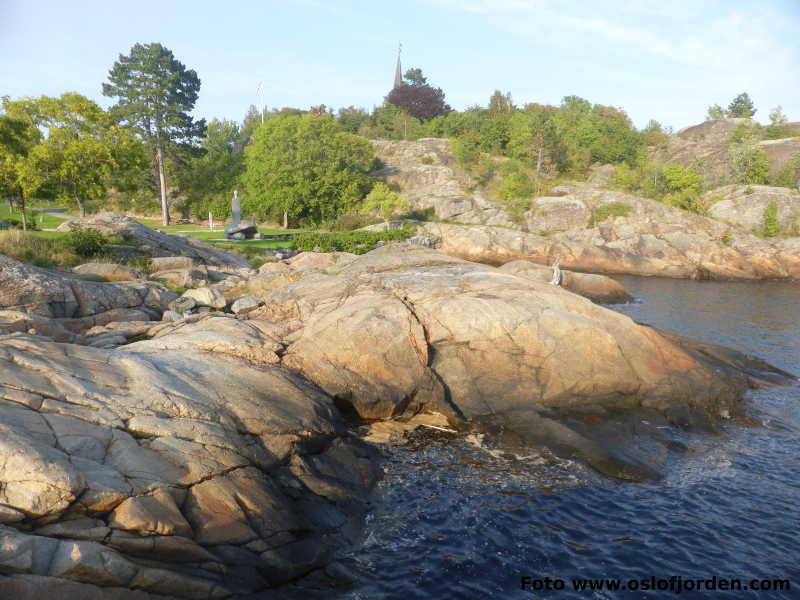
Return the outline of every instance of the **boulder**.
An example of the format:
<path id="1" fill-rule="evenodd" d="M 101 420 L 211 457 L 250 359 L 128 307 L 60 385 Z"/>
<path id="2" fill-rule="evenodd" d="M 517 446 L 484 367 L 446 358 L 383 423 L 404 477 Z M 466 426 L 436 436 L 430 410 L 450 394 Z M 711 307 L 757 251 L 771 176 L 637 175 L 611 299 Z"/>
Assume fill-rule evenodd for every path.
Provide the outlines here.
<path id="1" fill-rule="evenodd" d="M 73 271 L 81 276 L 99 281 L 134 281 L 144 279 L 144 274 L 137 270 L 122 265 L 110 263 L 87 263 L 74 267 Z"/>
<path id="2" fill-rule="evenodd" d="M 177 313 L 184 313 L 189 311 L 193 309 L 197 306 L 197 301 L 193 297 L 187 296 L 181 296 L 172 301 L 168 306 L 170 311 L 173 311 Z"/>
<path id="3" fill-rule="evenodd" d="M 194 299 L 198 306 L 206 306 L 215 309 L 224 309 L 227 303 L 223 293 L 217 289 L 212 287 L 203 287 L 194 289 L 186 291 L 183 295 L 183 297 Z"/>
<path id="4" fill-rule="evenodd" d="M 252 221 L 241 221 L 240 223 L 234 224 L 229 224 L 224 227 L 224 235 L 226 239 L 232 239 L 239 240 L 252 239 L 259 235 L 256 224 Z"/>
<path id="5" fill-rule="evenodd" d="M 188 236 L 169 235 L 149 228 L 131 218 L 121 214 L 104 212 L 86 218 L 70 220 L 60 225 L 57 231 L 69 231 L 74 228 L 79 227 L 98 230 L 105 235 L 122 237 L 152 257 L 169 257 L 182 256 L 190 258 L 200 264 L 211 265 L 220 267 L 249 268 L 249 264 L 244 257 L 235 253 L 219 249 L 209 244 Z"/>
<path id="6" fill-rule="evenodd" d="M 158 271 L 151 274 L 149 279 L 163 283 L 166 282 L 180 287 L 191 288 L 207 287 L 209 275 L 204 266 L 197 267 Z"/>
<path id="7" fill-rule="evenodd" d="M 236 299 L 231 306 L 231 311 L 235 314 L 245 314 L 255 309 L 260 305 L 260 300 L 251 294 L 249 294 Z"/>
<path id="8" fill-rule="evenodd" d="M 178 270 L 181 269 L 192 269 L 195 265 L 195 260 L 187 256 L 161 256 L 151 258 L 150 262 L 153 272 Z"/>

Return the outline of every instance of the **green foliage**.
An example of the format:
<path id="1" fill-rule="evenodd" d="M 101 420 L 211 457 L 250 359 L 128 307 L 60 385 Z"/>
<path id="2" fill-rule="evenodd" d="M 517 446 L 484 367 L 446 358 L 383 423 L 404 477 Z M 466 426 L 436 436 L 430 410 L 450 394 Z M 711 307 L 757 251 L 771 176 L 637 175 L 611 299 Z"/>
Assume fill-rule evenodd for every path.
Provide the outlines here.
<path id="1" fill-rule="evenodd" d="M 372 181 L 368 174 L 373 164 L 374 150 L 367 140 L 343 131 L 341 125 L 328 116 L 302 115 L 269 120 L 254 133 L 252 141 L 245 149 L 246 170 L 243 177 L 246 193 L 242 205 L 246 213 L 259 220 L 280 219 L 285 210 L 291 223 L 306 222 L 320 223 L 352 210 L 356 205 L 372 188 Z"/>
<path id="2" fill-rule="evenodd" d="M 731 232 L 726 230 L 722 235 L 721 238 L 722 243 L 727 246 L 732 246 L 733 240 L 733 238 Z"/>
<path id="3" fill-rule="evenodd" d="M 769 116 L 771 124 L 766 127 L 766 139 L 780 139 L 792 137 L 792 129 L 785 127 L 788 120 L 780 105 L 771 110 Z"/>
<path id="4" fill-rule="evenodd" d="M 641 132 L 642 139 L 647 146 L 665 147 L 668 144 L 669 134 L 658 121 L 651 119 Z"/>
<path id="5" fill-rule="evenodd" d="M 747 93 L 743 92 L 731 101 L 727 109 L 729 117 L 750 118 L 757 112 L 752 101 Z"/>
<path id="6" fill-rule="evenodd" d="M 769 177 L 769 167 L 768 158 L 766 154 L 758 145 L 755 139 L 749 138 L 743 142 L 732 147 L 730 152 L 731 160 L 731 166 L 733 173 L 734 180 L 738 183 L 751 184 L 767 184 Z"/>
<path id="7" fill-rule="evenodd" d="M 96 256 L 102 253 L 105 249 L 108 243 L 105 237 L 99 232 L 93 229 L 76 228 L 66 234 L 63 239 L 64 246 L 79 256 L 84 258 L 88 258 Z"/>
<path id="8" fill-rule="evenodd" d="M 178 182 L 186 197 L 182 206 L 195 217 L 207 218 L 209 212 L 213 213 L 215 219 L 224 219 L 230 216 L 230 199 L 234 190 L 239 188 L 239 179 L 244 171 L 244 154 L 236 151 L 241 138 L 239 126 L 235 121 L 212 119 L 207 128 L 207 135 L 202 144 L 204 155 L 190 158 L 185 168 L 178 175 Z"/>
<path id="9" fill-rule="evenodd" d="M 715 104 L 708 107 L 707 112 L 706 119 L 707 121 L 724 119 L 729 116 L 726 110 L 718 104 Z"/>
<path id="10" fill-rule="evenodd" d="M 396 241 L 406 239 L 413 234 L 413 228 L 402 228 L 379 232 L 373 232 L 360 230 L 347 232 L 325 234 L 321 233 L 311 233 L 298 235 L 293 239 L 292 246 L 295 250 L 302 251 L 338 252 L 348 252 L 356 254 L 363 254 L 376 248 L 378 241 Z"/>
<path id="11" fill-rule="evenodd" d="M 410 85 L 419 86 L 423 86 L 427 84 L 427 79 L 420 68 L 412 68 L 407 70 L 404 76 L 405 81 Z"/>
<path id="12" fill-rule="evenodd" d="M 481 143 L 480 136 L 475 130 L 464 133 L 461 137 L 456 138 L 451 145 L 451 149 L 454 157 L 457 163 L 468 170 L 478 162 L 481 154 Z"/>
<path id="13" fill-rule="evenodd" d="M 377 212 L 387 223 L 393 215 L 408 210 L 408 202 L 398 193 L 391 190 L 384 182 L 378 182 L 374 186 L 365 199 L 361 210 L 362 214 L 367 214 Z"/>
<path id="14" fill-rule="evenodd" d="M 734 132 L 729 139 L 729 142 L 737 144 L 742 143 L 746 141 L 754 135 L 754 129 L 753 125 L 746 123 L 740 123 L 737 127 Z"/>
<path id="15" fill-rule="evenodd" d="M 517 199 L 526 197 L 530 199 L 536 192 L 536 183 L 530 175 L 524 170 L 519 162 L 511 160 L 502 164 L 499 170 L 502 177 L 502 181 L 499 193 L 500 198 L 507 200 Z"/>
<path id="16" fill-rule="evenodd" d="M 434 162 L 433 158 L 429 157 L 430 156 L 426 156 L 421 159 L 421 163 L 424 165 L 432 165 Z"/>
<path id="17" fill-rule="evenodd" d="M 350 106 L 345 108 L 340 108 L 337 114 L 337 119 L 344 131 L 355 134 L 357 134 L 362 126 L 369 121 L 370 117 L 369 113 L 365 110 L 361 108 L 357 108 L 353 106 Z"/>
<path id="18" fill-rule="evenodd" d="M 589 228 L 595 227 L 598 224 L 611 217 L 626 216 L 630 213 L 631 207 L 627 204 L 615 201 L 597 206 L 593 208 L 588 225 Z"/>
<path id="19" fill-rule="evenodd" d="M 778 221 L 777 202 L 773 199 L 765 209 L 763 219 L 763 232 L 766 237 L 773 237 L 779 235 L 780 231 L 780 226 Z"/>
<path id="20" fill-rule="evenodd" d="M 376 108 L 368 121 L 363 122 L 359 128 L 358 135 L 371 139 L 413 140 L 420 137 L 422 130 L 422 125 L 420 121 L 412 116 L 406 111 L 386 101 L 382 106 Z"/>
<path id="21" fill-rule="evenodd" d="M 623 163 L 615 171 L 613 180 L 616 186 L 626 191 L 635 193 L 658 200 L 672 206 L 700 214 L 707 214 L 710 203 L 701 195 L 704 188 L 702 177 L 695 169 L 676 164 L 661 164 L 650 161 L 643 157 L 637 162 L 635 168 Z"/>

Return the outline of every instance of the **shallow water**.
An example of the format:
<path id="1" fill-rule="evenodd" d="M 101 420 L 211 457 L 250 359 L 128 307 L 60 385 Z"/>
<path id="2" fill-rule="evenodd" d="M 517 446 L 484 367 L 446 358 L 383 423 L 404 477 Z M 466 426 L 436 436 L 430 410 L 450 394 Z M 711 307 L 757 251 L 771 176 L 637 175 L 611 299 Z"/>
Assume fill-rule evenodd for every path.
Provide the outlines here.
<path id="1" fill-rule="evenodd" d="M 358 576 L 357 586 L 340 596 L 349 600 L 410 598 L 664 598 L 678 595 L 669 591 L 573 591 L 573 578 L 668 579 L 672 576 L 691 578 L 789 579 L 792 591 L 682 592 L 681 598 L 800 598 L 800 385 L 751 391 L 743 416 L 723 424 L 720 435 L 670 432 L 686 450 L 670 452 L 661 468 L 665 477 L 657 483 L 624 483 L 605 478 L 581 465 L 542 453 L 516 459 L 489 452 L 486 445 L 450 439 L 391 450 L 367 525 L 365 542 L 348 557 Z M 638 301 L 614 308 L 638 321 L 706 341 L 724 344 L 760 357 L 790 372 L 800 374 L 800 286 L 791 284 L 703 282 L 625 277 L 620 279 Z M 531 592 L 520 589 L 521 577 L 563 579 L 564 590 Z"/>

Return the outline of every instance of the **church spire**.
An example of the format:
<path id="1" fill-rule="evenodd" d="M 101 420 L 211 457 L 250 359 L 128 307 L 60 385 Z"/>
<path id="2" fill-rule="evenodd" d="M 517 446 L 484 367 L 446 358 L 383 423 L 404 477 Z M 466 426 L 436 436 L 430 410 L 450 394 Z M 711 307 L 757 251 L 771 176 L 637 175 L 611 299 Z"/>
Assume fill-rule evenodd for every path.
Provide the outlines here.
<path id="1" fill-rule="evenodd" d="M 397 61 L 396 66 L 394 82 L 394 88 L 400 87 L 403 83 L 401 64 L 401 59 L 402 43 L 400 43 L 398 49 Z"/>

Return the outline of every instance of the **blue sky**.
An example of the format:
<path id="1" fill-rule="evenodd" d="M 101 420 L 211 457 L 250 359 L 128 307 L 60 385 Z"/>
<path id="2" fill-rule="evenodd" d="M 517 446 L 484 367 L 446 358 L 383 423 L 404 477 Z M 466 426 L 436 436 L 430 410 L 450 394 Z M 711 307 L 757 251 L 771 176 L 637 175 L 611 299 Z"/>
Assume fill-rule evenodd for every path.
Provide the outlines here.
<path id="1" fill-rule="evenodd" d="M 403 67 L 420 67 L 432 83 L 442 88 L 454 109 L 487 102 L 493 90 L 510 91 L 517 103 L 534 102 L 558 104 L 563 96 L 575 94 L 594 102 L 624 108 L 640 128 L 652 117 L 676 129 L 702 121 L 709 103 L 727 104 L 738 92 L 748 91 L 759 110 L 755 117 L 765 123 L 770 109 L 780 103 L 791 120 L 800 122 L 800 0 L 661 0 L 409 0 L 405 2 L 314 0 L 249 2 L 76 0 L 0 0 L 0 94 L 15 97 L 78 91 L 108 107 L 110 101 L 101 95 L 101 84 L 120 53 L 127 54 L 134 43 L 158 41 L 170 48 L 181 62 L 197 71 L 202 81 L 196 116 L 241 119 L 250 104 L 257 104 L 256 86 L 264 80 L 264 105 L 307 107 L 323 103 L 336 108 L 350 105 L 370 107 L 380 103 L 392 84 L 397 42 L 403 40 Z"/>

